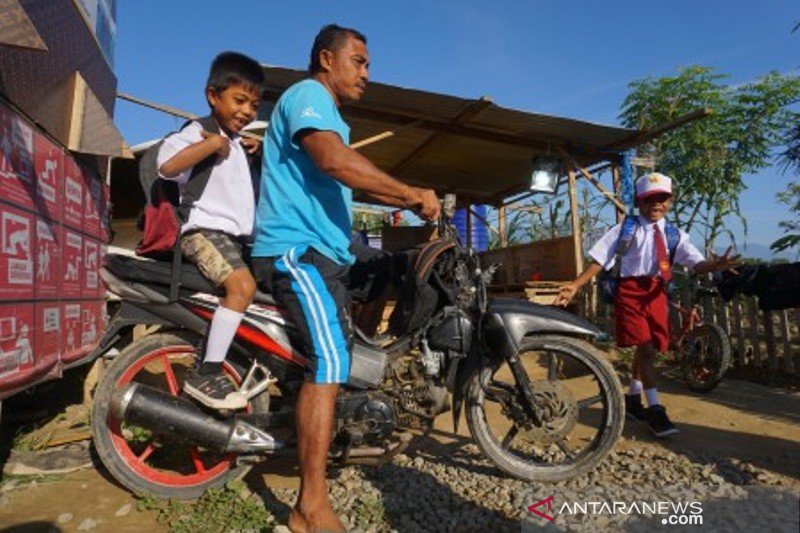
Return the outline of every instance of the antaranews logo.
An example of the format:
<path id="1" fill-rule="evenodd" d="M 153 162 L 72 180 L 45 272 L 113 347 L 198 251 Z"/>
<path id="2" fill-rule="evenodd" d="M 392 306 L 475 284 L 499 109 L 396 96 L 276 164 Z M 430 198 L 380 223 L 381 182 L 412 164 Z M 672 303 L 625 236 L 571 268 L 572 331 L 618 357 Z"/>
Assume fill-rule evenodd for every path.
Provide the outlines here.
<path id="1" fill-rule="evenodd" d="M 528 511 L 537 517 L 536 522 L 544 524 L 543 520 L 554 522 L 557 518 L 564 517 L 563 521 L 569 521 L 569 516 L 580 516 L 584 515 L 613 517 L 624 521 L 633 516 L 637 516 L 660 519 L 662 525 L 703 525 L 703 510 L 702 503 L 698 501 L 684 502 L 662 501 L 634 501 L 630 502 L 593 500 L 556 502 L 553 494 L 527 507 Z"/>

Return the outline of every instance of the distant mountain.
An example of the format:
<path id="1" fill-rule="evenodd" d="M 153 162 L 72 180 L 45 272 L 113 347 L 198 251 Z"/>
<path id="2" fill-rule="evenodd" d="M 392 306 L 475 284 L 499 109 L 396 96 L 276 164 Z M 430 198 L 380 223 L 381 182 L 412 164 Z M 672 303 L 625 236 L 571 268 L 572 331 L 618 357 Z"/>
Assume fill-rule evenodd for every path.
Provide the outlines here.
<path id="1" fill-rule="evenodd" d="M 793 251 L 777 253 L 773 252 L 768 245 L 760 243 L 747 243 L 746 247 L 739 248 L 739 252 L 743 258 L 752 258 L 767 261 L 778 259 L 785 259 L 791 261 L 798 261 L 797 253 Z"/>

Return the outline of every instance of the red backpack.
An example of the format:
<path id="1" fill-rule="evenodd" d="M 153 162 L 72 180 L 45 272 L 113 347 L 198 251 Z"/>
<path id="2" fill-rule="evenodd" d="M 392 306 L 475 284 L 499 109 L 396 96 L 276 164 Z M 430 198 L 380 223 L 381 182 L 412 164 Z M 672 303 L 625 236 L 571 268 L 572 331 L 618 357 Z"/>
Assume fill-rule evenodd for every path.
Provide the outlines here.
<path id="1" fill-rule="evenodd" d="M 210 177 L 217 158 L 216 152 L 193 167 L 189 180 L 184 185 L 181 195 L 177 182 L 159 178 L 157 159 L 158 152 L 164 141 L 162 140 L 145 151 L 139 162 L 139 178 L 146 200 L 140 224 L 143 234 L 136 250 L 137 255 L 163 260 L 172 259 L 170 301 L 177 300 L 179 286 L 182 254 L 180 248 L 181 227 L 188 219 L 193 204 L 201 197 Z M 207 131 L 218 134 L 220 130 L 213 117 L 208 116 L 195 120 Z M 181 131 L 192 122 L 190 121 L 181 126 Z"/>

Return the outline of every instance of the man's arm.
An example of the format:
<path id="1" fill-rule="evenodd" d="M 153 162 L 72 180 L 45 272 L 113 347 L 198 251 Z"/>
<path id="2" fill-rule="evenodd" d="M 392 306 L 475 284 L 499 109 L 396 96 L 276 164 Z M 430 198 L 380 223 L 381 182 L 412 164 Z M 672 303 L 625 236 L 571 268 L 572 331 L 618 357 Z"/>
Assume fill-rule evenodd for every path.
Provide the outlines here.
<path id="1" fill-rule="evenodd" d="M 344 144 L 338 134 L 332 131 L 306 130 L 299 133 L 299 144 L 304 148 L 316 165 L 321 171 L 354 190 L 361 191 L 385 204 L 413 210 L 430 221 L 438 217 L 441 208 L 433 190 L 411 187 L 393 178 L 379 169 L 362 155 Z"/>

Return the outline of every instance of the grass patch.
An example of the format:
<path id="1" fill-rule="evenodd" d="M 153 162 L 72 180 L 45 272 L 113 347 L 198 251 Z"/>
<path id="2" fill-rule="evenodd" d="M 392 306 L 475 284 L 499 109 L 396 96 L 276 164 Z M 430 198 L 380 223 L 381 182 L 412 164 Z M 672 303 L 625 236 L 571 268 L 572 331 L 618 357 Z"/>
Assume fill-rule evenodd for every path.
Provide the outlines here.
<path id="1" fill-rule="evenodd" d="M 272 531 L 276 524 L 274 517 L 247 492 L 243 483 L 235 481 L 220 489 L 208 489 L 195 503 L 159 500 L 146 496 L 140 496 L 137 508 L 141 511 L 155 511 L 157 522 L 166 524 L 172 533 L 194 533 L 200 531 L 211 533 L 232 531 L 251 532 Z"/>
<path id="2" fill-rule="evenodd" d="M 385 519 L 385 509 L 383 503 L 379 497 L 370 495 L 366 495 L 358 500 L 353 508 L 352 519 L 355 523 L 354 526 L 361 529 L 365 529 L 376 524 L 384 523 Z"/>

